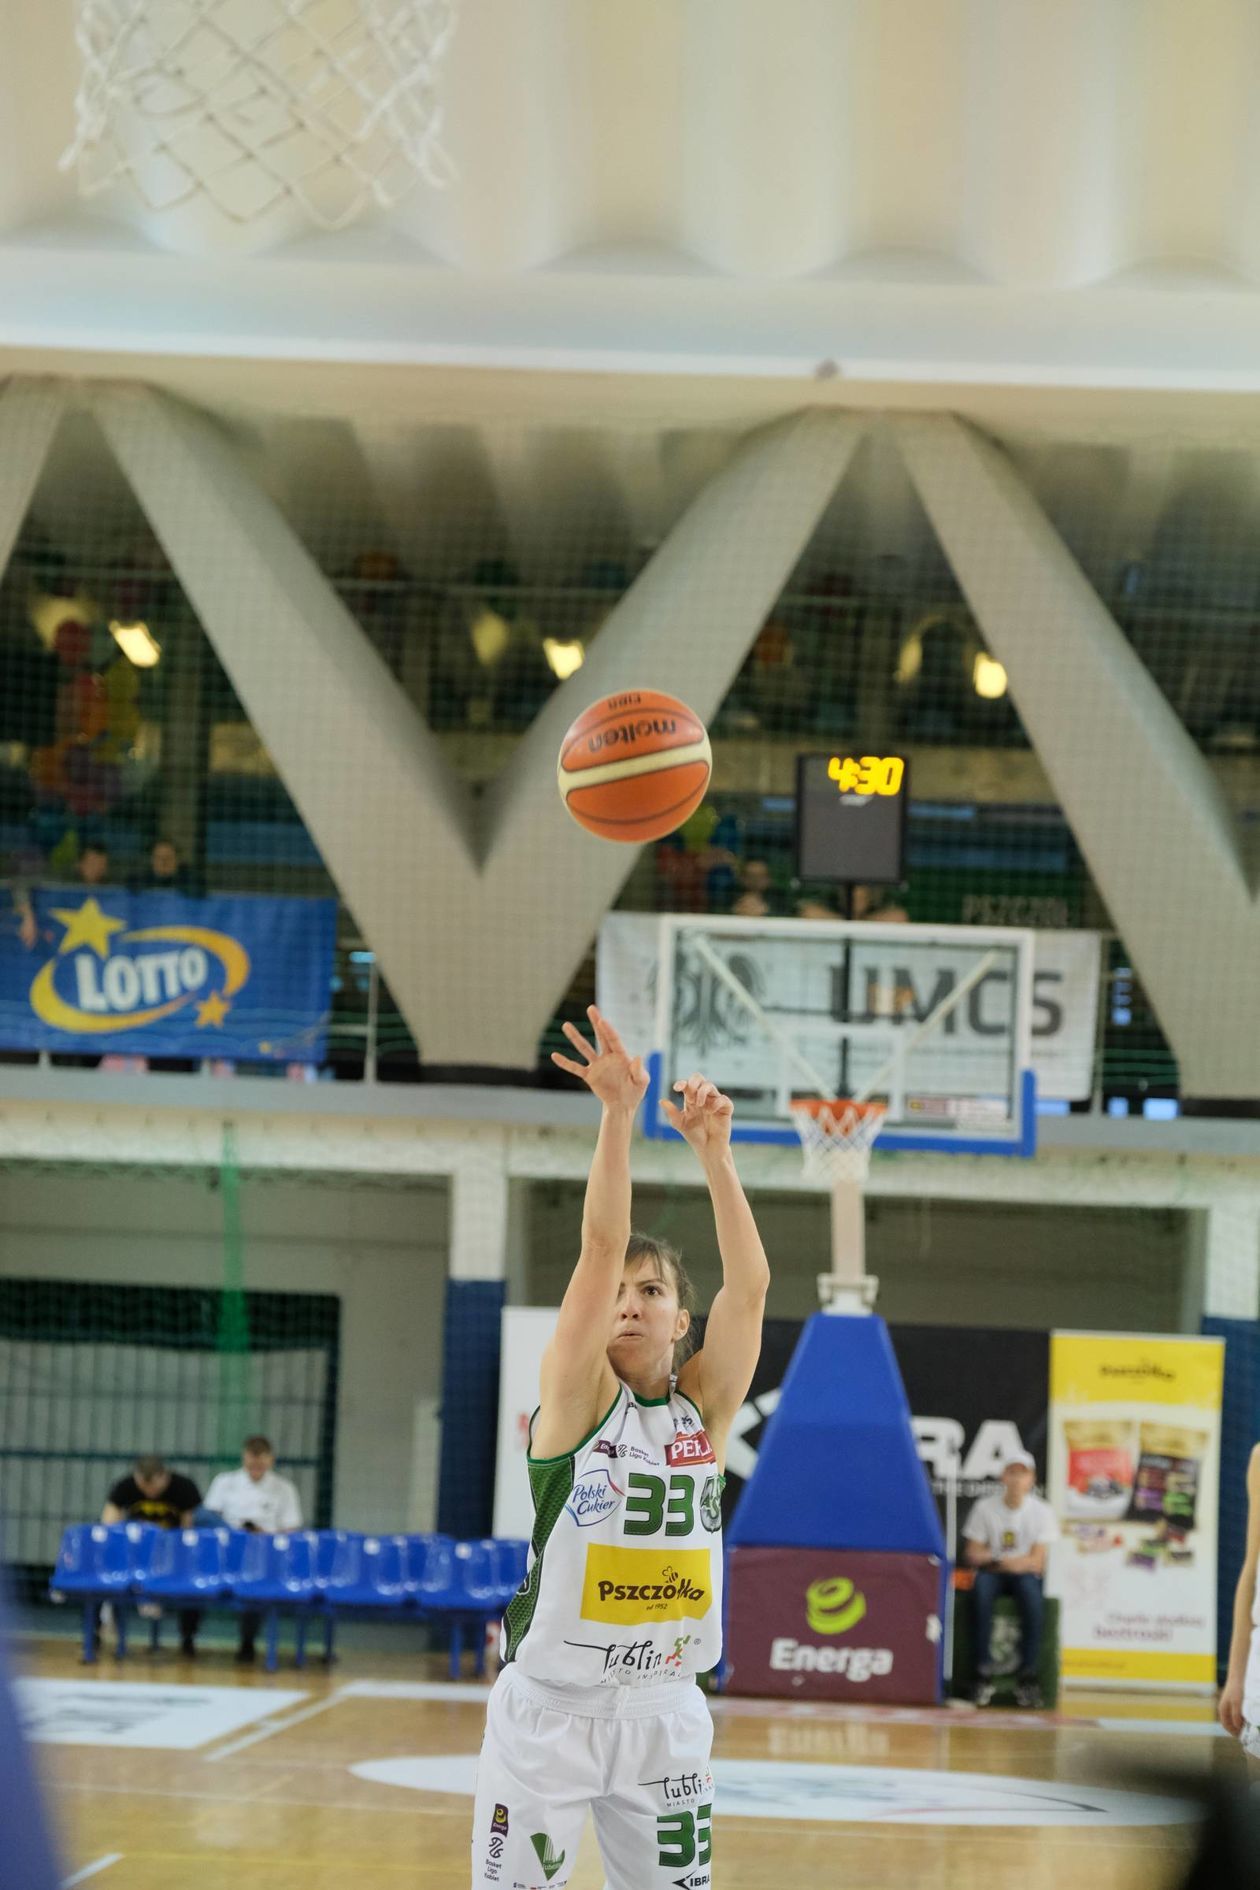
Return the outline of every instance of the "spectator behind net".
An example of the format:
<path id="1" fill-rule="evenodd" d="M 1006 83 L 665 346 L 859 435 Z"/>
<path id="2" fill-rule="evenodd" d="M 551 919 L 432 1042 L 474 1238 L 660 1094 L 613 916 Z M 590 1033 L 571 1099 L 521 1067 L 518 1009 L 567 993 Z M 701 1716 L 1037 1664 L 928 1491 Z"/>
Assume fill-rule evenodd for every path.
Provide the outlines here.
<path id="1" fill-rule="evenodd" d="M 136 892 L 155 891 L 168 891 L 190 896 L 199 896 L 202 890 L 195 873 L 181 858 L 176 844 L 168 837 L 159 837 L 153 842 L 146 869 L 129 882 L 129 889 Z"/>
<path id="2" fill-rule="evenodd" d="M 757 918 L 782 916 L 784 908 L 782 896 L 774 884 L 769 865 L 763 859 L 753 858 L 743 862 L 740 870 L 741 890 L 732 907 L 732 915 Z"/>
<path id="3" fill-rule="evenodd" d="M 90 841 L 82 846 L 74 867 L 75 878 L 82 884 L 92 886 L 107 884 L 111 881 L 111 864 L 108 850 L 103 843 Z"/>

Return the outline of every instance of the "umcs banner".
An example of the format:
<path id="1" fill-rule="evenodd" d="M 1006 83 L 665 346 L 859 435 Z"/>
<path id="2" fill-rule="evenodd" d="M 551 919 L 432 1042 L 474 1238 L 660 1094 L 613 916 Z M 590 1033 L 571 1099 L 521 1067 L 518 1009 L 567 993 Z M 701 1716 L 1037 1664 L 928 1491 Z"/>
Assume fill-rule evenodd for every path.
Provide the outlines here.
<path id="1" fill-rule="evenodd" d="M 7 1049 L 316 1063 L 324 1054 L 335 930 L 336 902 L 328 899 L 182 895 L 77 887 L 34 892 L 32 899 L 38 927 L 38 944 L 28 951 L 7 928 L 0 932 L 0 1045 Z"/>

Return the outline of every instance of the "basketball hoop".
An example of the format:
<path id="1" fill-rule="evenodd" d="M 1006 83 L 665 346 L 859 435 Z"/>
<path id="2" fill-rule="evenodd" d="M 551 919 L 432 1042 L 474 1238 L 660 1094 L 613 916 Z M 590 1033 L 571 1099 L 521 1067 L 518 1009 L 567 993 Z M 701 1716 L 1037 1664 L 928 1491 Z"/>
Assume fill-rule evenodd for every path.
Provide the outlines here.
<path id="1" fill-rule="evenodd" d="M 77 0 L 76 38 L 85 64 L 76 99 L 77 133 L 60 166 L 77 169 L 83 195 L 92 196 L 121 181 L 129 182 L 152 211 L 169 211 L 203 197 L 234 224 L 252 224 L 289 202 L 326 230 L 344 228 L 368 205 L 388 209 L 421 177 L 434 184 L 449 183 L 453 170 L 438 141 L 442 122 L 435 73 L 454 29 L 459 0 Z"/>
<path id="2" fill-rule="evenodd" d="M 802 1148 L 804 1173 L 807 1179 L 820 1180 L 833 1189 L 844 1183 L 862 1184 L 868 1175 L 871 1151 L 886 1114 L 886 1103 L 814 1097 L 793 1099 L 790 1106 Z"/>

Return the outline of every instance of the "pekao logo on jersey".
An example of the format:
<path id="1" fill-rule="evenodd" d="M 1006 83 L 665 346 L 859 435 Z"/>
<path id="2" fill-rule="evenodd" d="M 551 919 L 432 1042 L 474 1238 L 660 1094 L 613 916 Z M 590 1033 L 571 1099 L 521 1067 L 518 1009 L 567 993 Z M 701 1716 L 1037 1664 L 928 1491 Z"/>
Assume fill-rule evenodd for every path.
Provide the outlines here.
<path id="1" fill-rule="evenodd" d="M 712 1570 L 709 1550 L 663 1551 L 594 1544 L 587 1548 L 581 1607 L 581 1618 L 636 1627 L 663 1620 L 703 1619 L 712 1605 Z"/>
<path id="2" fill-rule="evenodd" d="M 575 1485 L 565 1508 L 580 1529 L 592 1527 L 614 1513 L 621 1502 L 624 1493 L 612 1481 L 610 1471 L 601 1465 L 587 1472 Z"/>
<path id="3" fill-rule="evenodd" d="M 690 1432 L 681 1428 L 676 1430 L 674 1438 L 667 1450 L 667 1461 L 670 1467 L 682 1467 L 716 1462 L 715 1453 L 705 1430 Z"/>

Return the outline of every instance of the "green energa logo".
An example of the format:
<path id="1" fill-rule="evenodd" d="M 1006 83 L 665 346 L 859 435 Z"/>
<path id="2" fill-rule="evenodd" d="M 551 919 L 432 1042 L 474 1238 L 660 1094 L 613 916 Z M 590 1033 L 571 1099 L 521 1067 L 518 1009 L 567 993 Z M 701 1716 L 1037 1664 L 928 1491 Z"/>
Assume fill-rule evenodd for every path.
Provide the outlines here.
<path id="1" fill-rule="evenodd" d="M 548 1884 L 565 1862 L 565 1852 L 557 1853 L 549 1836 L 542 1833 L 531 1834 L 531 1843 L 537 1855 Z"/>
<path id="2" fill-rule="evenodd" d="M 858 1624 L 867 1614 L 866 1596 L 856 1590 L 853 1582 L 843 1575 L 812 1582 L 806 1592 L 806 1609 L 809 1626 L 816 1634 L 833 1635 L 845 1633 Z"/>

